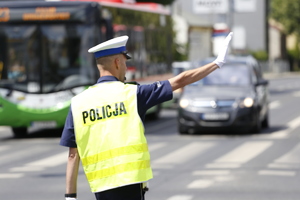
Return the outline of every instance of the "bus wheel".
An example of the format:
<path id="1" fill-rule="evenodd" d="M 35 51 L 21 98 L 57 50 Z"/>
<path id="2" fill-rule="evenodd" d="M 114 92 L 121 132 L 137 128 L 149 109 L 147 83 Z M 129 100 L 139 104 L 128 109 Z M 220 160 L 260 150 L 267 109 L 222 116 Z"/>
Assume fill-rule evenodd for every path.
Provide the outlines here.
<path id="1" fill-rule="evenodd" d="M 19 138 L 26 137 L 27 133 L 27 128 L 25 127 L 20 127 L 16 128 L 12 127 L 13 134 L 15 138 Z"/>

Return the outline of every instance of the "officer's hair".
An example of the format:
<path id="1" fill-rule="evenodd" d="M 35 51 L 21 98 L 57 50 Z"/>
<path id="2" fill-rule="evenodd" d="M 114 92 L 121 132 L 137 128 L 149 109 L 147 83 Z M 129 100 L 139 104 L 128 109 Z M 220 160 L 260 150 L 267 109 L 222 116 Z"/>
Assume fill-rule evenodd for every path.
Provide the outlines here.
<path id="1" fill-rule="evenodd" d="M 114 56 L 109 56 L 97 58 L 96 63 L 97 61 L 97 64 L 101 65 L 103 69 L 108 70 L 113 64 L 114 60 L 116 57 L 116 55 L 112 55 Z"/>

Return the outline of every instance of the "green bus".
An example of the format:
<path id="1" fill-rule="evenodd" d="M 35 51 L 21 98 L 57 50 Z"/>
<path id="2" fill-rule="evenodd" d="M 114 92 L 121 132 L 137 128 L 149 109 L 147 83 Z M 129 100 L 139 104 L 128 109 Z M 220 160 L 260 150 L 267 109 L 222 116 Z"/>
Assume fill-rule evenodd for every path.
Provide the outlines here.
<path id="1" fill-rule="evenodd" d="M 143 12 L 115 6 L 103 5 L 97 2 L 61 1 L 50 2 L 42 1 L 29 2 L 23 1 L 0 2 L 0 126 L 10 126 L 15 137 L 23 137 L 27 135 L 30 127 L 35 129 L 56 128 L 62 128 L 69 109 L 71 98 L 96 82 L 99 76 L 93 55 L 88 53 L 89 48 L 106 40 L 124 34 L 129 35 L 128 48 L 134 58 L 128 62 L 128 80 L 141 80 L 152 75 L 163 74 L 171 71 L 172 58 L 170 48 L 172 48 L 172 30 L 169 26 L 171 17 L 166 13 L 160 12 Z M 155 106 L 147 114 L 157 117 L 161 106 Z M 161 23 L 163 18 L 166 22 Z"/>

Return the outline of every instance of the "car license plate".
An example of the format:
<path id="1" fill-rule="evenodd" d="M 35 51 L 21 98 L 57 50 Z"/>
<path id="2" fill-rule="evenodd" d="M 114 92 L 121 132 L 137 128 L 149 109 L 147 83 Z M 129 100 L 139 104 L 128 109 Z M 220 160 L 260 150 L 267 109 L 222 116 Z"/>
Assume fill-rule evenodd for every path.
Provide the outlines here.
<path id="1" fill-rule="evenodd" d="M 34 121 L 33 123 L 32 121 L 31 127 L 36 128 L 56 128 L 57 126 L 56 121 Z"/>
<path id="2" fill-rule="evenodd" d="M 205 120 L 213 120 L 211 121 L 216 120 L 228 120 L 229 118 L 229 114 L 227 113 L 205 113 L 203 114 L 202 115 L 202 119 Z"/>

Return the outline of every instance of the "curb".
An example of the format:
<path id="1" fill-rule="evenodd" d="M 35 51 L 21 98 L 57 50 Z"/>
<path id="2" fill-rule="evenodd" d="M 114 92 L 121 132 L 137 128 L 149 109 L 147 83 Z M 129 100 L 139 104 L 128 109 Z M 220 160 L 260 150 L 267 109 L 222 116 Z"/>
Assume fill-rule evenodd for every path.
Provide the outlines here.
<path id="1" fill-rule="evenodd" d="M 263 73 L 263 77 L 266 79 L 273 79 L 288 78 L 300 78 L 300 72 L 285 72 L 281 73 Z"/>
<path id="2" fill-rule="evenodd" d="M 173 73 L 170 73 L 166 74 L 162 74 L 150 76 L 142 78 L 132 80 L 137 82 L 140 83 L 160 81 L 167 80 L 175 75 L 171 74 Z"/>

